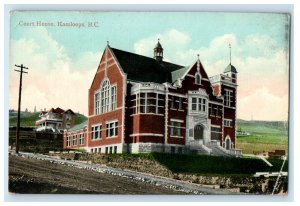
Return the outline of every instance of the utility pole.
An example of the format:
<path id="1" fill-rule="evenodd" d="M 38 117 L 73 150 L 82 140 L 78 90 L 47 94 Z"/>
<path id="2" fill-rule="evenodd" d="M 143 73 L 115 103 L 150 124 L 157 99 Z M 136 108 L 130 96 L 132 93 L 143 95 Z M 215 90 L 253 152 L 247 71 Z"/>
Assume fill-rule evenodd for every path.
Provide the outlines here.
<path id="1" fill-rule="evenodd" d="M 15 68 L 15 71 L 20 72 L 20 76 L 19 91 L 18 108 L 17 122 L 16 135 L 16 140 L 15 144 L 16 148 L 15 151 L 17 155 L 19 152 L 19 136 L 20 120 L 20 115 L 21 103 L 21 99 L 22 83 L 22 74 L 25 73 L 29 73 L 25 71 L 23 71 L 23 69 L 28 69 L 28 68 L 23 66 L 23 64 L 19 65 L 15 65 L 15 66 L 20 68 L 21 70 L 16 70 Z"/>

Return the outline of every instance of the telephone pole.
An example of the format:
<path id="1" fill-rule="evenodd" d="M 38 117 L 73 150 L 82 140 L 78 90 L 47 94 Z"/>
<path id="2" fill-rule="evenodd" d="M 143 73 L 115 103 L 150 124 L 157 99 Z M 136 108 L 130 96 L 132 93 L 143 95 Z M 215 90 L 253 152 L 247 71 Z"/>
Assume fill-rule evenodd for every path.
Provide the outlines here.
<path id="1" fill-rule="evenodd" d="M 16 138 L 15 147 L 16 145 L 15 151 L 17 155 L 19 152 L 19 136 L 20 120 L 20 115 L 21 103 L 21 99 L 22 83 L 22 77 L 23 73 L 27 73 L 26 74 L 29 72 L 23 71 L 23 69 L 28 69 L 28 68 L 23 66 L 23 64 L 20 65 L 15 65 L 15 66 L 20 68 L 22 70 L 16 70 L 15 68 L 15 71 L 20 72 L 20 76 L 19 91 L 18 108 L 17 123 L 16 134 Z"/>

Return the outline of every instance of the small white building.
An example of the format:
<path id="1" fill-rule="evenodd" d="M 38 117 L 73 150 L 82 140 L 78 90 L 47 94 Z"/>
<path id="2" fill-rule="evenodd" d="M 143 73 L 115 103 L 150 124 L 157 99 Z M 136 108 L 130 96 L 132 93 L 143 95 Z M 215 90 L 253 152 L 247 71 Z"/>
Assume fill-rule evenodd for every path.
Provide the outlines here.
<path id="1" fill-rule="evenodd" d="M 42 111 L 39 115 L 40 119 L 36 121 L 36 125 L 37 127 L 36 131 L 50 131 L 54 132 L 61 133 L 65 130 L 63 129 L 68 129 L 74 126 L 75 117 L 75 113 L 70 109 L 66 110 L 66 111 L 58 107 L 56 109 L 52 108 L 48 111 Z"/>

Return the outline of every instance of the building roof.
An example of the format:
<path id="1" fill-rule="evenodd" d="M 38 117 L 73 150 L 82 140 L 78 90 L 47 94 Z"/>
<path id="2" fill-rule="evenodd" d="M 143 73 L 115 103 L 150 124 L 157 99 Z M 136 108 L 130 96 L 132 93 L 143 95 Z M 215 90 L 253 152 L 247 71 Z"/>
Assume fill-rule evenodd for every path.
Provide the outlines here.
<path id="1" fill-rule="evenodd" d="M 171 71 L 172 82 L 174 85 L 178 85 L 180 80 L 187 71 L 188 71 L 189 67 L 183 67 L 183 68 L 176 70 L 172 72 Z"/>
<path id="2" fill-rule="evenodd" d="M 159 41 L 158 41 L 155 47 L 155 48 L 159 48 L 162 49 L 162 47 Z"/>
<path id="3" fill-rule="evenodd" d="M 235 67 L 230 63 L 225 69 L 224 72 L 225 73 L 229 72 L 238 73 Z"/>
<path id="4" fill-rule="evenodd" d="M 63 113 L 70 113 L 74 115 L 75 113 L 70 109 L 67 110 Z"/>
<path id="5" fill-rule="evenodd" d="M 68 130 L 70 131 L 76 131 L 82 129 L 87 126 L 88 121 L 87 120 L 85 121 L 80 124 L 76 125 L 73 127 Z"/>
<path id="6" fill-rule="evenodd" d="M 57 109 L 51 108 L 48 112 L 48 113 L 57 113 L 58 114 L 67 113 L 76 114 L 70 109 L 66 110 L 66 111 L 62 109 L 59 107 L 55 108 Z M 44 114 L 47 113 L 47 112 L 42 113 Z"/>
<path id="7" fill-rule="evenodd" d="M 47 112 L 56 113 L 60 114 L 66 112 L 64 110 L 58 107 L 56 109 L 52 108 Z"/>
<path id="8" fill-rule="evenodd" d="M 174 78 L 171 76 L 177 76 L 177 74 L 172 74 L 174 71 L 185 68 L 184 66 L 178 65 L 163 61 L 160 62 L 153 58 L 147 57 L 132 53 L 113 48 L 111 49 L 116 57 L 122 68 L 127 75 L 128 80 L 143 82 L 149 82 L 162 83 L 166 82 L 173 83 Z"/>

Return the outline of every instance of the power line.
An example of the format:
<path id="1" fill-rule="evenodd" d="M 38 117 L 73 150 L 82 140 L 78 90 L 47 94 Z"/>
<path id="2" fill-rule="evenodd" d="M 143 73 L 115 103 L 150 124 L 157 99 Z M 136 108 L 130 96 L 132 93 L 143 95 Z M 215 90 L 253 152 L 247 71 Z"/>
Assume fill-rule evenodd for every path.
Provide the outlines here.
<path id="1" fill-rule="evenodd" d="M 21 103 L 21 99 L 22 83 L 22 79 L 23 73 L 27 73 L 26 74 L 29 72 L 23 71 L 23 69 L 28 69 L 28 68 L 23 66 L 23 64 L 20 65 L 15 65 L 15 66 L 20 68 L 22 70 L 16 70 L 15 68 L 15 71 L 20 73 L 20 77 L 19 90 L 18 109 L 17 121 L 16 136 L 16 140 L 15 144 L 16 148 L 15 149 L 17 155 L 19 152 L 19 136 L 20 120 L 20 115 Z"/>

